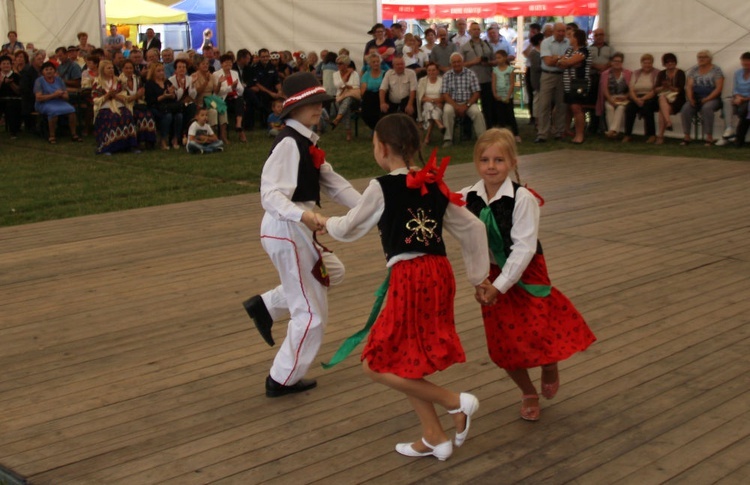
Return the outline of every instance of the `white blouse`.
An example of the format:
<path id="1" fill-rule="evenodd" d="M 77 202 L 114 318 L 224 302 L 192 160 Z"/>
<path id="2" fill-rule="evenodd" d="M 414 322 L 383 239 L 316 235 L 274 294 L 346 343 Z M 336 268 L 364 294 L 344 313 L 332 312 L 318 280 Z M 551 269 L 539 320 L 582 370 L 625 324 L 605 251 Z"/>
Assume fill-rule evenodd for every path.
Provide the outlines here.
<path id="1" fill-rule="evenodd" d="M 535 196 L 527 189 L 520 187 L 517 191 L 515 196 L 516 200 L 512 216 L 511 238 L 512 242 L 510 255 L 503 266 L 501 273 L 492 284 L 504 295 L 513 285 L 517 283 L 536 252 L 540 213 L 539 203 Z M 510 177 L 506 179 L 492 199 L 488 200 L 484 182 L 480 180 L 474 186 L 463 188 L 461 192 L 465 199 L 468 192 L 475 191 L 484 201 L 488 205 L 504 196 L 514 197 L 512 183 Z M 494 256 L 490 253 L 490 257 L 495 264 Z"/>
<path id="2" fill-rule="evenodd" d="M 489 257 L 487 249 L 488 245 L 485 225 L 465 208 L 449 203 L 447 207 L 443 222 L 445 229 L 461 243 L 463 257 L 467 271 L 467 278 L 472 285 L 477 286 L 486 279 L 489 273 Z M 344 216 L 338 217 L 331 217 L 326 224 L 327 231 L 335 239 L 348 242 L 361 238 L 377 225 L 384 211 L 384 197 L 380 183 L 376 180 L 372 180 L 367 188 L 363 193 L 360 202 Z M 388 261 L 387 267 L 391 267 L 399 261 L 413 259 L 424 255 L 421 251 L 397 254 Z M 393 171 L 389 175 L 405 174 L 409 172 L 409 168 L 402 168 Z"/>

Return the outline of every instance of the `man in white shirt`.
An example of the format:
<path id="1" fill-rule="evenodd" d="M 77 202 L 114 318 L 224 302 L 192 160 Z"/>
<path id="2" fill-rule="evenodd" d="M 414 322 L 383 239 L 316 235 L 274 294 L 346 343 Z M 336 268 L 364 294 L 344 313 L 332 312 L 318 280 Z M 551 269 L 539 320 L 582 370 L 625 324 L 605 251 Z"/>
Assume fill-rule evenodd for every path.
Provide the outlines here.
<path id="1" fill-rule="evenodd" d="M 454 43 L 459 47 L 468 42 L 471 37 L 467 30 L 467 19 L 463 18 L 456 19 L 456 24 L 458 32 L 453 38 L 452 41 Z"/>
<path id="2" fill-rule="evenodd" d="M 388 70 L 385 74 L 379 90 L 381 112 L 386 113 L 391 113 L 402 112 L 413 117 L 416 113 L 416 106 L 415 102 L 416 96 L 417 82 L 416 73 L 411 69 L 406 69 L 405 61 L 403 57 L 394 57 L 393 64 L 393 69 Z"/>

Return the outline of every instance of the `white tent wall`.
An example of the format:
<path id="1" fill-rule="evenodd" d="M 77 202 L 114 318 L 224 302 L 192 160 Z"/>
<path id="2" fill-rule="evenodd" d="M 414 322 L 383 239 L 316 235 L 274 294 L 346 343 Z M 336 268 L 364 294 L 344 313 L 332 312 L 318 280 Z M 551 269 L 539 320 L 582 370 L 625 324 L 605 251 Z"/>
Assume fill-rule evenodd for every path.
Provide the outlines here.
<path id="1" fill-rule="evenodd" d="M 740 68 L 739 56 L 750 49 L 750 2 L 734 0 L 663 0 L 646 2 L 614 0 L 600 1 L 600 14 L 605 20 L 610 42 L 614 49 L 625 53 L 625 67 L 633 70 L 639 68 L 640 56 L 647 52 L 655 57 L 655 68 L 662 69 L 660 56 L 669 51 L 678 57 L 678 66 L 685 71 L 696 64 L 696 52 L 706 49 L 713 53 L 713 63 L 721 68 L 725 76 L 723 95 L 728 96 L 732 92 L 734 72 Z M 714 127 L 714 137 L 719 136 L 725 127 L 723 121 L 717 120 Z M 676 125 L 673 136 L 681 136 L 682 132 Z"/>
<path id="2" fill-rule="evenodd" d="M 366 33 L 376 21 L 379 3 L 372 0 L 262 0 L 250 2 L 246 0 L 217 0 L 217 9 L 220 34 L 219 44 L 222 50 L 231 50 L 235 52 L 241 48 L 247 48 L 254 52 L 263 46 L 272 50 L 309 51 L 313 50 L 318 52 L 322 49 L 337 50 L 342 47 L 348 48 L 358 66 L 361 66 L 361 59 L 365 44 L 372 37 Z"/>
<path id="3" fill-rule="evenodd" d="M 2 34 L 0 45 L 8 42 L 6 35 L 9 30 L 12 30 L 10 24 L 9 1 L 0 1 L 0 31 Z"/>
<path id="4" fill-rule="evenodd" d="M 50 51 L 57 47 L 70 45 L 78 43 L 76 35 L 80 30 L 88 33 L 90 42 L 98 45 L 101 41 L 102 30 L 101 11 L 101 6 L 99 0 L 61 0 L 52 2 L 48 0 L 14 0 L 15 16 L 15 25 L 19 40 L 25 43 L 32 42 L 36 48 L 40 48 Z M 8 20 L 8 13 L 6 9 L 4 19 Z"/>

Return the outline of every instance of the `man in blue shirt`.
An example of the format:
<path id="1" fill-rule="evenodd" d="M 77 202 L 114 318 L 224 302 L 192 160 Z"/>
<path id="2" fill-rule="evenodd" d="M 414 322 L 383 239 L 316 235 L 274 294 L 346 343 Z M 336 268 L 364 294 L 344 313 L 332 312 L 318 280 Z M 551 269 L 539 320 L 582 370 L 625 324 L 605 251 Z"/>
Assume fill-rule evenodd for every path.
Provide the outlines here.
<path id="1" fill-rule="evenodd" d="M 540 51 L 542 62 L 542 69 L 539 98 L 537 102 L 537 136 L 534 143 L 545 143 L 552 129 L 557 140 L 564 134 L 567 106 L 564 101 L 563 70 L 557 65 L 569 46 L 569 42 L 566 36 L 566 25 L 562 23 L 555 23 L 553 30 L 553 35 L 541 42 Z M 551 110 L 554 102 L 554 113 Z M 554 114 L 554 124 L 551 118 Z"/>

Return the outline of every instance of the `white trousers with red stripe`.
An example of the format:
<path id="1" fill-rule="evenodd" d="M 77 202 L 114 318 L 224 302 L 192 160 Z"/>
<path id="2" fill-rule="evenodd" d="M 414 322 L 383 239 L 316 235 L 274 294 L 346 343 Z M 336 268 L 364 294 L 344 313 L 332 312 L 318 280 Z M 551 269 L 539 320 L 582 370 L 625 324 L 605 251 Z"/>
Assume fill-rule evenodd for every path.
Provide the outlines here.
<path id="1" fill-rule="evenodd" d="M 281 320 L 289 317 L 289 308 L 282 285 L 280 285 L 264 293 L 261 296 L 268 312 L 274 322 L 282 321 Z M 323 251 L 322 257 L 328 273 L 331 287 L 336 286 L 343 281 L 345 273 L 345 267 L 338 257 L 333 252 Z"/>
<path id="2" fill-rule="evenodd" d="M 283 385 L 291 385 L 297 382 L 306 374 L 313 362 L 321 345 L 328 314 L 327 288 L 317 281 L 311 272 L 320 255 L 315 248 L 311 231 L 301 223 L 275 220 L 270 214 L 265 214 L 261 226 L 261 242 L 264 249 L 270 257 L 279 274 L 284 297 L 291 317 L 286 336 L 277 353 L 270 371 L 270 376 L 277 382 Z"/>

